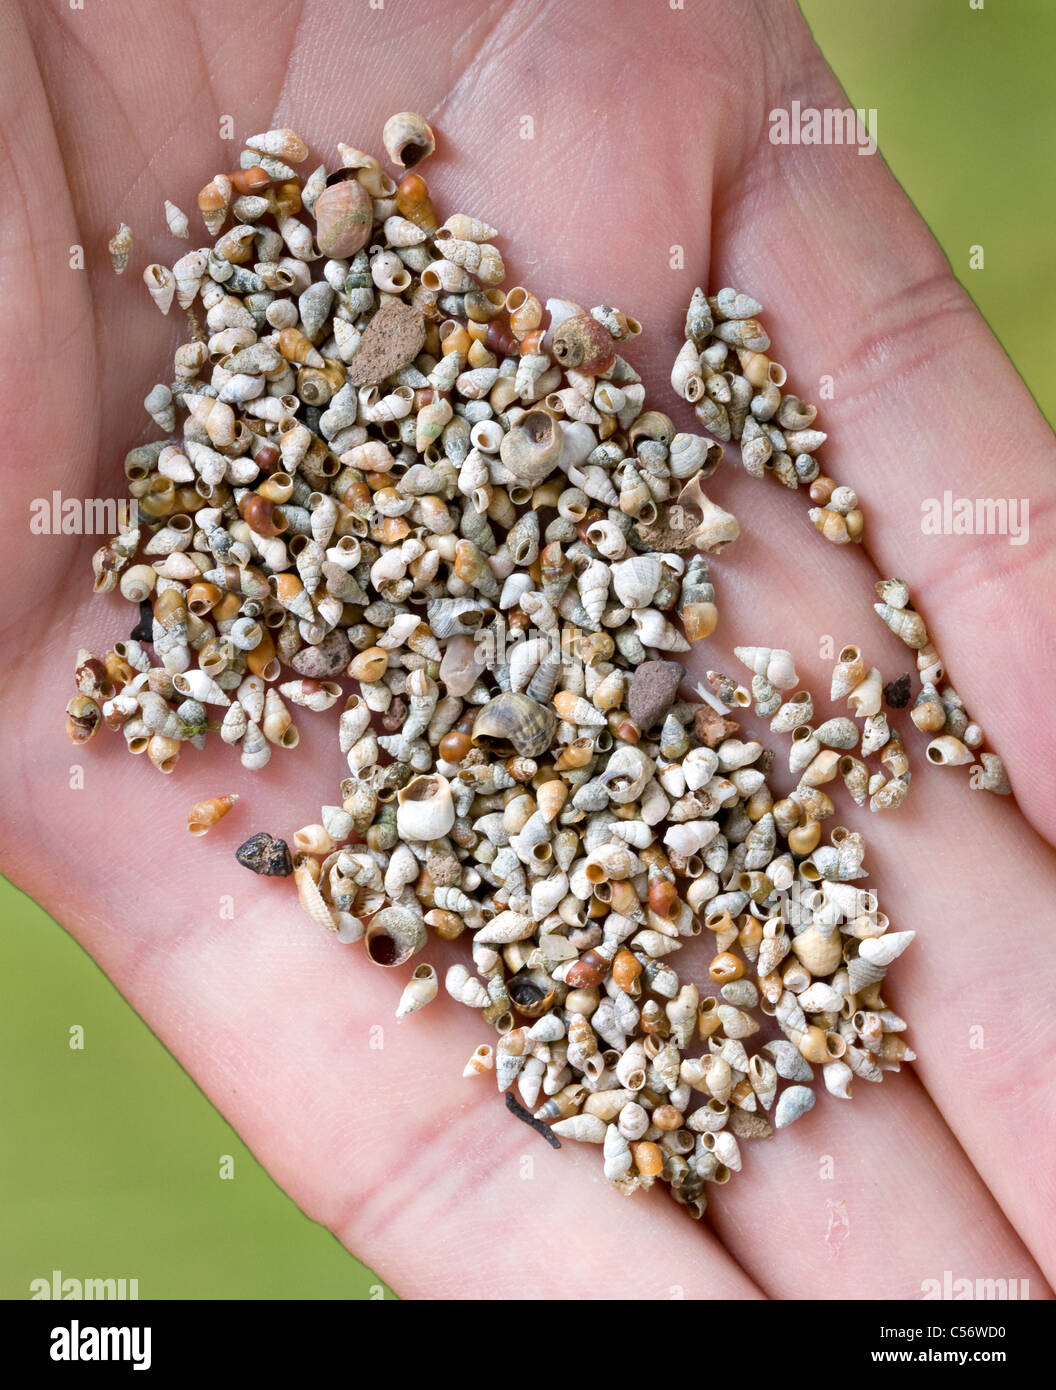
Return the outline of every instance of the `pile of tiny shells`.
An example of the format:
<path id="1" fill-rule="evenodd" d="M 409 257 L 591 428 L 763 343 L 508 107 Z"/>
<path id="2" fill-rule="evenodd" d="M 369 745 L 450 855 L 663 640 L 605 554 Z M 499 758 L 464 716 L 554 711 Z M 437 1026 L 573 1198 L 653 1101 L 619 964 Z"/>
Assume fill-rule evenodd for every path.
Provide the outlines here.
<path id="1" fill-rule="evenodd" d="M 800 778 L 800 787 L 818 788 L 840 777 L 855 803 L 874 811 L 898 808 L 905 800 L 911 779 L 908 757 L 898 729 L 891 726 L 881 704 L 885 697 L 897 707 L 897 697 L 890 686 L 884 687 L 879 669 L 867 666 L 857 646 L 846 646 L 840 653 L 832 674 L 830 700 L 845 699 L 853 718 L 838 715 L 814 726 L 815 702 L 809 690 L 801 690 L 784 700 L 755 656 L 755 649 L 738 649 L 736 654 L 755 670 L 750 691 L 757 717 L 771 717 L 770 731 L 792 735 L 788 761 L 789 771 Z M 798 823 L 804 842 L 810 834 L 820 839 L 820 825 L 810 823 L 834 812 L 831 799 L 815 797 L 812 817 Z M 863 759 L 876 751 L 887 772 L 871 771 Z M 715 673 L 708 673 L 712 686 L 716 687 Z M 861 732 L 854 720 L 862 721 Z"/>
<path id="2" fill-rule="evenodd" d="M 881 600 L 873 605 L 878 617 L 914 652 L 921 684 L 910 717 L 920 731 L 938 735 L 927 744 L 926 755 L 929 763 L 938 766 L 967 766 L 970 774 L 969 784 L 972 789 L 987 790 L 999 795 L 1011 795 L 1011 786 L 999 755 L 981 748 L 985 738 L 982 728 L 970 718 L 958 693 L 950 684 L 937 688 L 944 678 L 944 668 L 921 615 L 910 606 L 910 592 L 904 580 L 893 578 L 877 582 L 876 590 Z"/>
<path id="3" fill-rule="evenodd" d="M 785 368 L 767 355 L 772 342 L 758 319 L 763 306 L 746 294 L 726 287 L 710 298 L 698 286 L 690 300 L 685 323 L 685 341 L 672 366 L 671 385 L 677 395 L 692 404 L 702 426 L 720 442 L 737 441 L 745 471 L 757 479 L 769 474 L 790 490 L 808 484 L 810 498 L 818 505 L 808 511 L 809 518 L 822 535 L 835 544 L 861 543 L 865 522 L 855 492 L 822 474 L 814 454 L 828 438 L 824 432 L 812 428 L 817 415 L 817 407 L 781 390 L 788 380 Z M 741 370 L 732 370 L 733 353 Z"/>
<path id="4" fill-rule="evenodd" d="M 491 1039 L 473 1051 L 466 1076 L 489 1072 L 557 1135 L 602 1146 L 605 1175 L 625 1193 L 661 1180 L 699 1218 L 707 1189 L 740 1167 L 739 1140 L 768 1136 L 812 1107 L 814 1066 L 837 1098 L 912 1057 L 879 991 L 888 966 L 914 934 L 891 931 L 874 895 L 855 886 L 864 875 L 862 837 L 838 826 L 821 846 L 822 792 L 809 778 L 776 802 L 768 783 L 772 755 L 730 716 L 749 692 L 717 671 L 702 701 L 680 699 L 681 654 L 714 631 L 718 618 L 707 560 L 737 537 L 737 521 L 701 491 L 723 450 L 647 407 L 640 378 L 618 350 L 641 326 L 617 309 L 541 300 L 521 286 L 505 291 L 495 230 L 471 215 L 439 220 L 419 173 L 392 180 L 374 158 L 341 144 L 336 168 L 297 178 L 308 148 L 292 130 L 250 138 L 238 172 L 213 177 L 198 198 L 213 243 L 144 274 L 158 307 L 186 309 L 193 331 L 146 405 L 165 437 L 130 451 L 125 467 L 137 517 L 93 557 L 96 585 L 141 605 L 141 626 L 100 659 L 81 651 L 69 732 L 83 742 L 104 722 L 165 773 L 216 729 L 251 770 L 298 743 L 290 705 L 319 714 L 342 702 L 337 737 L 348 766 L 339 801 L 295 834 L 292 862 L 284 842 L 255 835 L 238 854 L 256 872 L 292 875 L 308 916 L 384 968 L 404 967 L 434 939 L 472 938 L 471 954 L 445 971 L 446 993 L 479 1013 Z M 744 295 L 725 290 L 690 307 L 693 344 L 761 352 Z M 433 134 L 420 116 L 403 112 L 386 125 L 385 148 L 398 168 L 433 152 Z M 739 647 L 767 700 L 797 683 L 788 651 Z M 809 476 L 816 439 L 783 398 L 774 404 L 795 479 Z M 705 991 L 678 975 L 675 954 L 704 933 L 713 938 Z M 417 962 L 397 1008 L 407 1016 L 438 996 L 437 969 Z M 198 804 L 188 823 L 203 834 L 232 807 L 229 795 Z M 719 400 L 712 372 L 705 385 L 744 446 L 748 416 Z M 171 203 L 166 216 L 174 233 L 187 222 Z"/>

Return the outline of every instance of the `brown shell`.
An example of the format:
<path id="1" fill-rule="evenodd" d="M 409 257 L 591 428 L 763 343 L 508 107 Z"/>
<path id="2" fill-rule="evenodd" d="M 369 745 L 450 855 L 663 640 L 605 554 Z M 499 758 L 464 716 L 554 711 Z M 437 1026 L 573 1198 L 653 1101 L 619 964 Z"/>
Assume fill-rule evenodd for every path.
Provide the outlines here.
<path id="1" fill-rule="evenodd" d="M 577 369 L 587 375 L 597 375 L 612 366 L 616 356 L 615 343 L 609 331 L 590 314 L 580 314 L 566 319 L 553 333 L 553 354 L 559 365 L 566 369 Z"/>
<path id="2" fill-rule="evenodd" d="M 519 691 L 499 694 L 485 705 L 475 719 L 472 735 L 473 745 L 506 755 L 512 752 L 525 757 L 539 757 L 549 749 L 556 731 L 557 719 L 555 713 Z"/>

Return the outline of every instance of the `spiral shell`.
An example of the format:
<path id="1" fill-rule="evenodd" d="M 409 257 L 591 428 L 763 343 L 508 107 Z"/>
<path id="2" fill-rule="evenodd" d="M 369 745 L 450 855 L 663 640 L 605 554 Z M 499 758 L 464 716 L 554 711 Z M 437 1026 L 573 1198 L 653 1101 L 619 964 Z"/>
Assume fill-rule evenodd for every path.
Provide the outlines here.
<path id="1" fill-rule="evenodd" d="M 162 314 L 168 314 L 176 289 L 176 282 L 173 271 L 162 265 L 155 263 L 147 266 L 142 276 L 154 302 Z"/>
<path id="2" fill-rule="evenodd" d="M 131 228 L 126 224 L 121 222 L 117 231 L 108 243 L 114 273 L 120 275 L 127 268 L 133 247 L 133 234 Z"/>
<path id="3" fill-rule="evenodd" d="M 789 690 L 797 684 L 798 679 L 791 654 L 783 649 L 773 649 L 751 646 L 734 648 L 736 657 L 757 675 L 763 675 L 777 690 Z"/>
<path id="4" fill-rule="evenodd" d="M 608 330 L 588 313 L 577 313 L 564 320 L 553 333 L 552 346 L 553 355 L 557 363 L 565 369 L 577 369 L 585 375 L 594 376 L 607 371 L 615 360 L 616 354 L 614 341 Z"/>
<path id="5" fill-rule="evenodd" d="M 382 140 L 390 160 L 400 168 L 411 168 L 430 156 L 435 150 L 435 137 L 429 125 L 422 116 L 415 112 L 403 111 L 390 116 L 383 127 Z"/>
<path id="6" fill-rule="evenodd" d="M 507 753 L 511 751 L 525 757 L 539 757 L 549 749 L 557 728 L 557 717 L 553 711 L 520 692 L 506 692 L 489 701 L 480 711 L 473 724 L 472 744 L 496 752 Z"/>
<path id="7" fill-rule="evenodd" d="M 562 424 L 546 411 L 534 409 L 525 413 L 503 437 L 499 452 L 502 462 L 518 481 L 533 484 L 543 482 L 557 467 L 563 448 Z"/>
<path id="8" fill-rule="evenodd" d="M 427 932 L 424 921 L 420 915 L 406 907 L 393 905 L 375 914 L 371 919 L 365 931 L 365 943 L 367 954 L 373 963 L 386 968 L 392 968 L 403 964 L 414 954 L 423 948 L 427 939 Z"/>
<path id="9" fill-rule="evenodd" d="M 316 241 L 323 255 L 338 259 L 351 257 L 369 243 L 373 220 L 373 206 L 371 198 L 365 187 L 355 178 L 345 178 L 324 189 L 317 198 L 314 211 L 317 226 Z"/>
<path id="10" fill-rule="evenodd" d="M 237 794 L 229 794 L 223 796 L 210 798 L 194 805 L 188 813 L 188 832 L 194 836 L 204 836 L 218 821 L 230 811 L 239 798 Z"/>
<path id="11" fill-rule="evenodd" d="M 926 625 L 920 614 L 905 608 L 892 606 L 885 602 L 873 604 L 874 609 L 890 630 L 912 649 L 922 649 L 929 641 Z"/>

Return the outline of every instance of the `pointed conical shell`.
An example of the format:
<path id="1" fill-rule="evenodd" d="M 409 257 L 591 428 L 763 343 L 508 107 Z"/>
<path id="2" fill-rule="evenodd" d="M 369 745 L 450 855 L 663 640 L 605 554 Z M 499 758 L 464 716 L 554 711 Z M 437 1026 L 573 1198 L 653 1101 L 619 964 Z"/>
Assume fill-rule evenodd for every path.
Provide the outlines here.
<path id="1" fill-rule="evenodd" d="M 856 994 L 871 985 L 877 983 L 885 977 L 886 968 L 875 964 L 860 956 L 851 960 L 847 966 L 850 993 Z"/>
<path id="2" fill-rule="evenodd" d="M 186 214 L 177 206 L 169 200 L 165 200 L 164 207 L 167 224 L 172 235 L 185 240 L 188 236 L 189 223 Z"/>
<path id="3" fill-rule="evenodd" d="M 240 741 L 246 732 L 247 724 L 247 717 L 244 709 L 240 702 L 236 700 L 227 710 L 222 723 L 220 732 L 222 741 L 228 744 L 234 744 Z"/>
<path id="4" fill-rule="evenodd" d="M 259 726 L 255 721 L 250 719 L 247 723 L 246 730 L 241 742 L 241 763 L 249 770 L 258 770 L 267 764 L 270 759 L 272 751 Z"/>
<path id="5" fill-rule="evenodd" d="M 190 670 L 183 673 L 177 673 L 173 678 L 173 686 L 178 693 L 205 704 L 228 706 L 231 702 L 229 698 L 217 683 L 202 670 Z"/>
<path id="6" fill-rule="evenodd" d="M 500 1037 L 496 1050 L 495 1065 L 497 1087 L 500 1093 L 507 1091 L 517 1078 L 527 1061 L 526 1031 L 523 1027 L 511 1031 Z"/>
<path id="7" fill-rule="evenodd" d="M 564 805 L 569 794 L 569 786 L 562 778 L 555 778 L 540 785 L 536 795 L 537 806 L 545 821 L 549 823 L 556 819 Z"/>
<path id="8" fill-rule="evenodd" d="M 481 220 L 461 214 L 455 214 L 447 218 L 440 231 L 448 232 L 453 238 L 478 242 L 491 242 L 498 234 L 497 230 Z"/>
<path id="9" fill-rule="evenodd" d="M 917 612 L 902 608 L 896 608 L 886 603 L 876 603 L 874 609 L 891 631 L 912 649 L 922 649 L 929 640 L 925 622 Z"/>
<path id="10" fill-rule="evenodd" d="M 438 979 L 434 967 L 427 962 L 417 967 L 402 994 L 396 1012 L 396 1017 L 400 1018 L 417 1011 L 435 999 L 438 991 Z"/>
<path id="11" fill-rule="evenodd" d="M 205 276 L 208 265 L 208 254 L 202 250 L 192 250 L 177 260 L 172 268 L 176 286 L 176 296 L 179 308 L 188 309 L 193 302 Z"/>
<path id="12" fill-rule="evenodd" d="M 264 681 L 258 676 L 252 675 L 246 677 L 240 684 L 236 693 L 238 701 L 242 704 L 248 719 L 259 723 L 263 716 L 266 687 Z"/>
<path id="13" fill-rule="evenodd" d="M 176 289 L 176 281 L 173 272 L 165 266 L 155 263 L 148 266 L 142 275 L 152 298 L 162 314 L 168 314 Z"/>
<path id="14" fill-rule="evenodd" d="M 237 794 L 229 794 L 219 797 L 210 798 L 195 805 L 188 814 L 188 832 L 195 836 L 207 834 L 211 827 L 231 810 L 239 798 Z"/>
<path id="15" fill-rule="evenodd" d="M 494 1068 L 494 1049 L 490 1046 L 485 1044 L 477 1048 L 471 1056 L 463 1072 L 463 1077 L 471 1077 L 478 1076 Z"/>
<path id="16" fill-rule="evenodd" d="M 553 703 L 559 718 L 578 727 L 603 727 L 606 723 L 606 716 L 589 701 L 569 690 L 561 690 L 554 696 Z"/>
<path id="17" fill-rule="evenodd" d="M 876 591 L 880 598 L 881 602 L 894 609 L 904 609 L 909 601 L 909 589 L 904 580 L 896 578 L 886 580 L 880 580 L 875 586 Z"/>
<path id="18" fill-rule="evenodd" d="M 338 924 L 333 910 L 326 902 L 309 868 L 300 867 L 295 870 L 295 878 L 300 904 L 309 917 L 315 922 L 331 931 L 336 931 Z"/>
<path id="19" fill-rule="evenodd" d="M 830 699 L 834 701 L 847 695 L 866 678 L 867 669 L 858 647 L 848 646 L 842 650 L 833 671 L 830 689 Z"/>
<path id="20" fill-rule="evenodd" d="M 557 1121 L 552 1127 L 552 1132 L 564 1138 L 576 1141 L 599 1144 L 604 1143 L 609 1127 L 605 1121 L 594 1115 L 585 1113 Z"/>
<path id="21" fill-rule="evenodd" d="M 859 945 L 859 959 L 863 959 L 876 966 L 887 967 L 906 949 L 915 936 L 915 931 L 904 931 L 900 932 L 890 932 L 878 937 L 864 940 Z"/>
<path id="22" fill-rule="evenodd" d="M 244 142 L 247 149 L 269 155 L 286 163 L 295 164 L 303 162 L 308 157 L 308 148 L 303 139 L 292 129 L 284 128 L 276 128 L 268 131 L 248 137 Z"/>
<path id="23" fill-rule="evenodd" d="M 133 234 L 131 228 L 126 224 L 122 222 L 114 236 L 110 240 L 108 246 L 115 274 L 122 274 L 127 267 L 131 254 L 133 243 Z"/>
<path id="24" fill-rule="evenodd" d="M 735 654 L 739 660 L 756 674 L 765 676 L 768 681 L 779 690 L 789 690 L 797 684 L 798 679 L 791 654 L 787 650 L 747 646 L 734 648 Z"/>

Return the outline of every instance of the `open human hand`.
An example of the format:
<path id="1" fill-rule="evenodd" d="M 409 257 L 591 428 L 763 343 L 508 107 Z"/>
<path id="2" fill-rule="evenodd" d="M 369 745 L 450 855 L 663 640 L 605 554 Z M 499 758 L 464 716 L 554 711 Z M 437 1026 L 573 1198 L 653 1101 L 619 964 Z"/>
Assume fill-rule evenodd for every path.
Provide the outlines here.
<path id="1" fill-rule="evenodd" d="M 1019 380 L 882 162 L 843 148 L 770 145 L 767 114 L 796 98 L 819 109 L 847 104 L 793 5 L 713 3 L 705 16 L 627 2 L 573 7 L 523 1 L 407 6 L 116 4 L 97 12 L 50 1 L 5 10 L 3 108 L 8 178 L 0 250 L 7 324 L 0 359 L 7 414 L 3 466 L 10 520 L 4 554 L 5 871 L 75 934 L 297 1203 L 408 1297 L 913 1297 L 948 1268 L 958 1276 L 1025 1278 L 1043 1296 L 1056 1268 L 1056 1101 L 1053 1069 L 1054 728 L 1048 714 L 1056 660 L 1047 618 L 1053 581 L 1051 435 Z M 128 606 L 90 593 L 90 539 L 32 536 L 24 520 L 34 496 L 120 496 L 124 451 L 147 433 L 139 404 L 178 340 L 137 282 L 144 263 L 182 254 L 163 226 L 165 196 L 189 210 L 208 173 L 235 166 L 239 146 L 217 138 L 222 113 L 239 133 L 293 126 L 324 159 L 340 138 L 373 150 L 385 117 L 404 107 L 424 112 L 441 144 L 426 172 L 437 207 L 479 215 L 500 229 L 510 284 L 633 312 L 647 331 L 628 351 L 655 406 L 694 428 L 667 382 L 691 288 L 733 284 L 757 297 L 792 388 L 808 400 L 823 373 L 836 385 L 822 412 L 825 470 L 859 492 L 868 522 L 863 547 L 830 547 L 808 524 L 804 500 L 724 465 L 708 487 L 741 520 L 742 537 L 714 563 L 719 630 L 687 655 L 690 685 L 708 665 L 730 670 L 735 642 L 791 647 L 804 685 L 823 696 L 831 668 L 820 652 L 856 641 L 889 679 L 907 668 L 906 652 L 871 613 L 875 579 L 904 575 L 964 700 L 1009 769 L 1016 801 L 970 791 L 962 773 L 925 767 L 922 738 L 904 724 L 916 776 L 905 806 L 888 816 L 839 811 L 868 837 L 867 867 L 892 924 L 919 933 L 885 995 L 909 1021 L 917 1062 L 844 1105 L 827 1096 L 787 1134 L 745 1146 L 745 1170 L 714 1195 L 705 1222 L 696 1226 L 660 1192 L 623 1201 L 602 1182 L 596 1154 L 567 1143 L 559 1154 L 511 1118 L 492 1085 L 460 1076 L 483 1025 L 446 998 L 410 1020 L 392 1018 L 404 974 L 381 971 L 304 920 L 289 885 L 253 879 L 234 863 L 233 847 L 257 828 L 283 834 L 316 818 L 344 773 L 330 716 L 303 713 L 300 747 L 250 776 L 228 748 L 187 755 L 168 780 L 105 736 L 74 754 L 60 731 L 78 646 L 101 652 L 129 633 Z M 955 480 L 959 494 L 1029 496 L 1031 541 L 921 535 L 920 504 Z M 182 829 L 191 803 L 227 790 L 241 793 L 238 808 L 203 842 Z M 105 244 L 121 219 L 137 232 L 130 273 L 114 280 Z M 68 268 L 73 244 L 87 248 L 87 273 Z M 69 790 L 70 761 L 84 765 L 85 789 Z M 438 966 L 459 949 L 429 945 Z"/>

